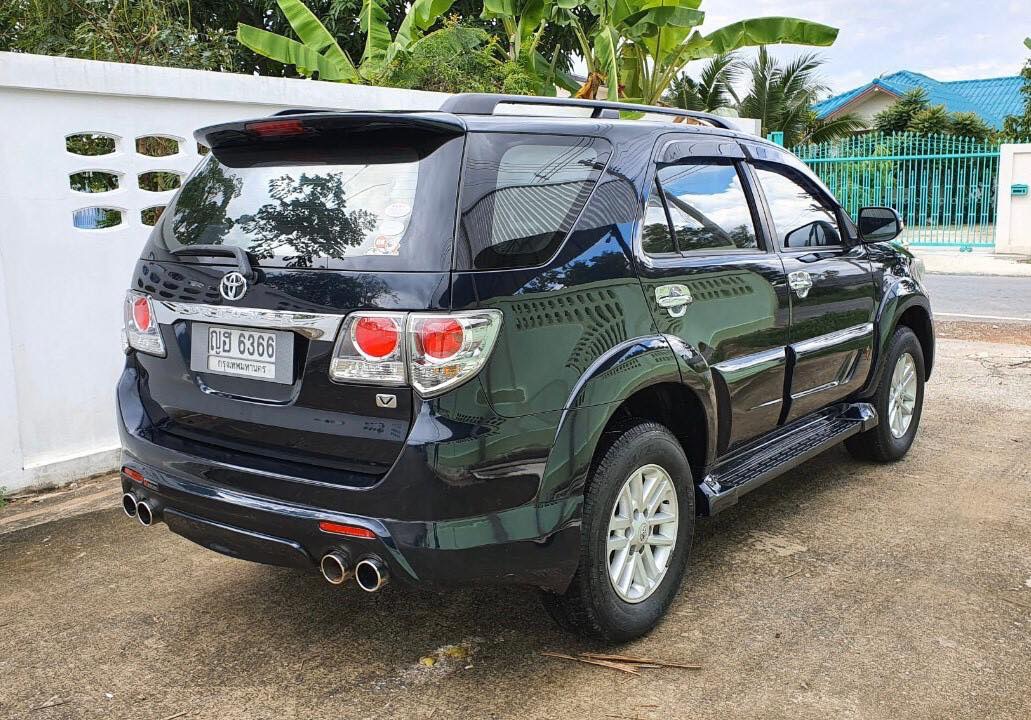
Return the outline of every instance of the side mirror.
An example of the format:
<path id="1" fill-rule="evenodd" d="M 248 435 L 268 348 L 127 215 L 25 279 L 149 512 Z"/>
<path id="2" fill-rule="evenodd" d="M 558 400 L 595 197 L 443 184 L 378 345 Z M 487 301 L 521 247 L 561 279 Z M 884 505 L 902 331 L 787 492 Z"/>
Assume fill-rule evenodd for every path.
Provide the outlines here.
<path id="1" fill-rule="evenodd" d="M 864 207 L 859 210 L 858 219 L 858 226 L 861 237 L 864 243 L 878 243 L 892 240 L 900 235 L 904 227 L 904 223 L 898 214 L 893 208 L 885 207 Z"/>

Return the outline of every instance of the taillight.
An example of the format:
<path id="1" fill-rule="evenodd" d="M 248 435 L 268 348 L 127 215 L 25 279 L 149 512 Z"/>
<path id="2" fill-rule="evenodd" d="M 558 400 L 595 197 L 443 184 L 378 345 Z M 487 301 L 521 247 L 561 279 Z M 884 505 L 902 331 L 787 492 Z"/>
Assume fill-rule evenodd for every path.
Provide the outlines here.
<path id="1" fill-rule="evenodd" d="M 153 302 L 149 296 L 135 291 L 128 291 L 124 303 L 124 324 L 125 340 L 128 346 L 142 352 L 163 357 L 165 353 L 165 349 L 157 320 L 155 316 Z"/>
<path id="2" fill-rule="evenodd" d="M 489 357 L 501 326 L 502 314 L 499 310 L 484 310 L 440 315 L 411 314 L 408 321 L 409 368 L 411 384 L 423 396 L 437 395 L 468 380 L 480 370 Z"/>
<path id="3" fill-rule="evenodd" d="M 332 379 L 345 382 L 364 382 L 386 385 L 403 385 L 406 380 L 403 345 L 401 337 L 405 323 L 405 313 L 368 312 L 364 313 L 353 313 L 346 318 L 341 329 L 333 359 L 330 365 L 330 375 Z"/>
<path id="4" fill-rule="evenodd" d="M 388 357 L 396 350 L 399 344 L 402 329 L 400 323 L 392 317 L 360 317 L 353 325 L 354 343 L 358 350 L 368 358 L 377 360 Z"/>
<path id="5" fill-rule="evenodd" d="M 443 314 L 367 312 L 352 313 L 344 321 L 330 367 L 330 376 L 335 381 L 387 385 L 401 385 L 409 383 L 424 397 L 437 395 L 468 380 L 480 370 L 489 357 L 501 326 L 502 313 L 496 309 Z"/>

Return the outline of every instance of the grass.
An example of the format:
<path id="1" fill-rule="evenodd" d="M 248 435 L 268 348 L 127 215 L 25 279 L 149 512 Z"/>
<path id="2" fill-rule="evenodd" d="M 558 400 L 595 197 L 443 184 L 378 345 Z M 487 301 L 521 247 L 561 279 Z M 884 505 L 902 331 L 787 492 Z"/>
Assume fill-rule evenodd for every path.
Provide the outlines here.
<path id="1" fill-rule="evenodd" d="M 6 497 L 7 489 L 5 486 L 0 486 L 0 509 L 4 508 L 8 502 Z"/>

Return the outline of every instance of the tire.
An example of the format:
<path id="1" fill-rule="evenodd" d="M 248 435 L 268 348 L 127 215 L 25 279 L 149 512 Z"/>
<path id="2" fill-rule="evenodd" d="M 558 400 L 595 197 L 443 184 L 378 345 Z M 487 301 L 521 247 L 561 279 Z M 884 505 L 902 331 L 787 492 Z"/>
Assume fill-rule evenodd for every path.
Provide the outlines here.
<path id="1" fill-rule="evenodd" d="M 645 422 L 630 427 L 605 449 L 588 482 L 583 510 L 579 567 L 568 589 L 562 594 L 542 592 L 542 601 L 549 614 L 563 628 L 582 635 L 589 635 L 612 641 L 626 641 L 647 633 L 661 620 L 677 593 L 689 558 L 695 526 L 695 487 L 689 463 L 679 442 L 667 428 L 656 423 Z M 631 522 L 626 530 L 610 530 L 618 500 L 620 517 L 633 515 L 626 509 L 646 504 L 631 499 L 629 482 L 643 470 L 643 489 L 656 488 L 652 504 L 665 497 L 649 517 L 660 524 L 642 519 Z M 627 565 L 622 565 L 631 575 L 630 586 L 619 592 L 610 578 L 610 551 L 616 564 L 624 550 L 609 550 L 610 533 L 625 532 Z M 654 568 L 666 567 L 652 582 L 638 582 L 638 568 L 646 575 L 649 561 Z M 649 541 L 676 535 L 673 544 L 652 546 Z M 675 511 L 677 519 L 675 530 L 660 520 Z M 620 544 L 622 535 L 613 535 L 613 543 Z"/>
<path id="2" fill-rule="evenodd" d="M 845 443 L 847 450 L 857 459 L 881 462 L 895 462 L 904 457 L 912 445 L 918 430 L 922 412 L 925 376 L 924 361 L 921 345 L 912 330 L 907 327 L 898 327 L 887 346 L 877 389 L 871 399 L 878 414 L 879 422 L 874 428 L 849 438 Z M 915 376 L 914 397 L 915 402 L 906 430 L 899 435 L 902 425 L 893 425 L 892 405 L 893 381 L 901 361 L 907 354 L 912 359 Z"/>

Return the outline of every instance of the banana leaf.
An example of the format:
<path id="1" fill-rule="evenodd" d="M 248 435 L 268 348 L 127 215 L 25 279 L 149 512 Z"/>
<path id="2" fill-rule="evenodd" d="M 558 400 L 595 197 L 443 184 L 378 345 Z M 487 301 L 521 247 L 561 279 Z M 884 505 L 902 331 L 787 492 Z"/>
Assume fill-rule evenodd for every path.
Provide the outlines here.
<path id="1" fill-rule="evenodd" d="M 357 75 L 352 63 L 333 36 L 310 10 L 299 0 L 276 0 L 279 6 L 290 25 L 303 44 L 326 57 L 333 63 L 343 68 L 349 68 L 352 74 Z"/>
<path id="2" fill-rule="evenodd" d="M 360 63 L 364 72 L 368 72 L 367 66 L 378 65 L 386 61 L 388 50 L 392 42 L 392 38 L 388 26 L 389 16 L 383 5 L 384 0 L 363 0 L 359 21 L 360 30 L 367 36 L 364 50 Z"/>
<path id="3" fill-rule="evenodd" d="M 359 80 L 358 75 L 348 59 L 345 64 L 333 60 L 308 46 L 289 38 L 244 24 L 239 24 L 237 30 L 237 38 L 239 42 L 253 51 L 263 56 L 287 65 L 294 65 L 300 74 L 311 77 L 317 71 L 320 79 L 332 81 L 355 82 Z"/>
<path id="4" fill-rule="evenodd" d="M 723 54 L 743 47 L 783 43 L 816 46 L 829 46 L 835 41 L 839 29 L 818 23 L 789 17 L 764 17 L 744 20 L 728 25 L 705 36 L 711 54 Z"/>
<path id="5" fill-rule="evenodd" d="M 415 0 L 403 20 L 394 38 L 387 51 L 386 61 L 391 62 L 398 53 L 408 50 L 414 42 L 418 40 L 424 32 L 434 25 L 440 17 L 449 10 L 456 0 Z"/>
<path id="6" fill-rule="evenodd" d="M 606 25 L 599 28 L 593 39 L 593 48 L 599 71 L 606 77 L 607 99 L 612 100 L 618 100 L 620 59 L 619 55 L 619 41 L 620 37 L 618 31 L 612 25 Z"/>

